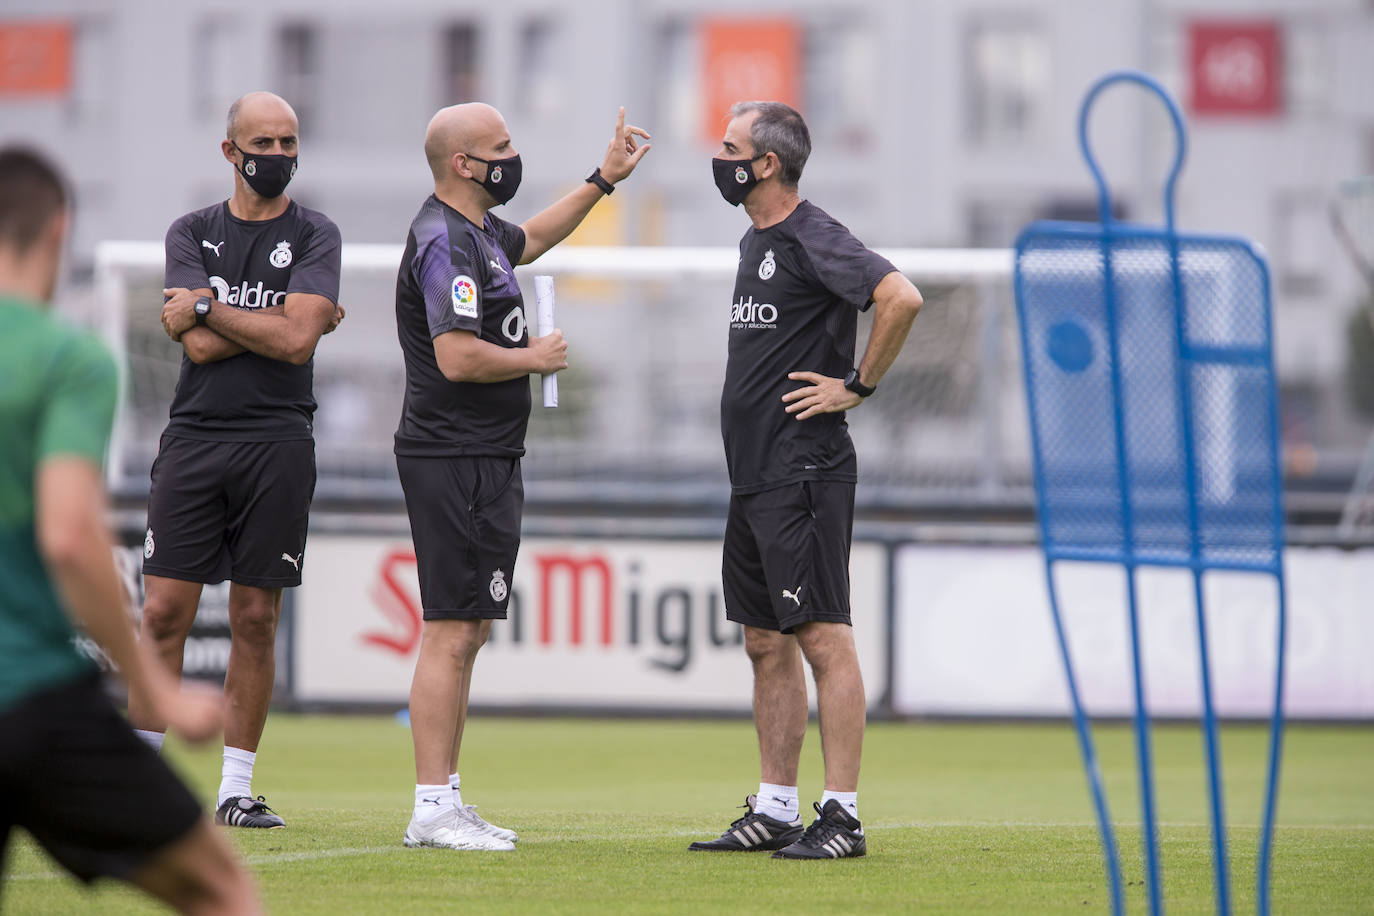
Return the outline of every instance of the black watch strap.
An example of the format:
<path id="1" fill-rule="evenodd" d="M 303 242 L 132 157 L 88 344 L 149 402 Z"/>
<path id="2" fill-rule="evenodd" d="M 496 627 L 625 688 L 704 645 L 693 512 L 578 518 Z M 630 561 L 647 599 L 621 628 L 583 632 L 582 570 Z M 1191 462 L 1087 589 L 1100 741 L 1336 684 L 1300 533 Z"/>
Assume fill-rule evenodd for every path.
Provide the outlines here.
<path id="1" fill-rule="evenodd" d="M 859 379 L 859 374 L 857 369 L 851 369 L 846 376 L 844 382 L 844 387 L 849 390 L 857 394 L 862 398 L 866 398 L 873 394 L 876 390 L 876 386 L 865 386 Z"/>
<path id="2" fill-rule="evenodd" d="M 598 167 L 584 180 L 589 183 L 596 185 L 604 194 L 609 195 L 614 192 L 614 185 L 601 175 L 600 168 Z"/>
<path id="3" fill-rule="evenodd" d="M 194 309 L 196 325 L 203 326 L 206 324 L 211 307 L 212 301 L 211 297 L 200 297 L 195 301 Z"/>

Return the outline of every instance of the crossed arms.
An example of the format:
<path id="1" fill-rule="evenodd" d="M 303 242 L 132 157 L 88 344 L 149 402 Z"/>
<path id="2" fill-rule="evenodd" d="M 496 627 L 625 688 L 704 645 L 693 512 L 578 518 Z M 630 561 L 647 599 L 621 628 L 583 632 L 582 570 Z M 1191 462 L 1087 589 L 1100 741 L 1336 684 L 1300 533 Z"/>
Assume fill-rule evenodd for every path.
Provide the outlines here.
<path id="1" fill-rule="evenodd" d="M 198 364 L 212 363 L 249 351 L 265 357 L 300 365 L 309 361 L 321 336 L 333 331 L 344 317 L 344 310 L 324 296 L 306 293 L 288 293 L 283 305 L 252 311 L 240 309 L 214 300 L 205 325 L 196 326 L 194 304 L 197 299 L 214 295 L 209 288 L 189 289 L 177 287 L 163 290 L 164 295 L 172 297 L 163 306 L 161 321 L 169 337 L 181 343 L 189 359 Z"/>

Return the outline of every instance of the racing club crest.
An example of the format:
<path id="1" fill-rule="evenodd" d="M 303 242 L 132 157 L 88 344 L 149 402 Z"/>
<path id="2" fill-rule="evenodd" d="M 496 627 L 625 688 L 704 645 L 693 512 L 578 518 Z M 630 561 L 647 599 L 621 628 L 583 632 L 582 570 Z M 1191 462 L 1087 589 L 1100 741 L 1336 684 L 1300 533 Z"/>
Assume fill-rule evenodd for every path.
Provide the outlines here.
<path id="1" fill-rule="evenodd" d="M 272 266 L 280 269 L 288 267 L 292 262 L 292 253 L 290 249 L 290 242 L 283 240 L 278 243 L 269 256 L 269 262 Z"/>
<path id="2" fill-rule="evenodd" d="M 773 276 L 776 270 L 776 264 L 773 250 L 769 249 L 766 253 L 759 266 L 758 271 L 758 275 L 761 280 L 768 280 Z"/>

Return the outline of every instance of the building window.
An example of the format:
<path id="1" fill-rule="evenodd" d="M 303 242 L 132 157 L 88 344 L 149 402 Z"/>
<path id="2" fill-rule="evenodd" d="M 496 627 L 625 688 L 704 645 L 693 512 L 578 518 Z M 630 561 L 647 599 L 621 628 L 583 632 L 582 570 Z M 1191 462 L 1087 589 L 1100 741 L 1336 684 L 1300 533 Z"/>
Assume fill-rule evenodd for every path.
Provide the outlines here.
<path id="1" fill-rule="evenodd" d="M 242 78 L 237 66 L 236 51 L 242 46 L 245 36 L 242 23 L 223 17 L 213 16 L 202 19 L 195 27 L 194 46 L 197 50 L 192 101 L 192 115 L 210 121 L 224 118 L 229 107 L 238 96 L 236 89 Z"/>
<path id="2" fill-rule="evenodd" d="M 1282 104 L 1290 112 L 1303 114 L 1327 114 L 1330 108 L 1332 75 L 1331 70 L 1332 53 L 1322 33 L 1320 21 L 1291 22 L 1283 27 L 1281 51 L 1284 83 Z"/>
<path id="3" fill-rule="evenodd" d="M 528 20 L 520 29 L 519 52 L 516 57 L 520 64 L 518 106 L 522 113 L 534 117 L 548 117 L 557 114 L 561 109 L 564 101 L 563 88 L 564 77 L 559 64 L 571 60 L 559 47 L 559 30 L 552 19 Z"/>
<path id="4" fill-rule="evenodd" d="M 683 143 L 696 139 L 701 121 L 701 93 L 702 75 L 700 69 L 701 45 L 698 29 L 693 24 L 678 17 L 662 21 L 655 33 L 652 61 L 654 80 L 652 123 L 656 126 L 654 132 L 668 140 Z"/>
<path id="5" fill-rule="evenodd" d="M 969 31 L 967 60 L 968 74 L 967 134 L 971 142 L 982 145 L 1028 142 L 1040 136 L 1051 89 L 1050 48 L 1043 30 L 1034 23 L 977 21 Z"/>
<path id="6" fill-rule="evenodd" d="M 468 23 L 456 23 L 448 26 L 443 33 L 442 60 L 443 84 L 441 88 L 440 106 L 446 106 L 478 99 L 479 95 L 478 40 L 476 27 Z"/>
<path id="7" fill-rule="evenodd" d="M 71 85 L 66 106 L 69 119 L 74 122 L 88 123 L 103 123 L 111 104 L 110 89 L 112 85 L 110 74 L 115 68 L 112 52 L 109 23 L 104 18 L 88 17 L 76 21 L 73 30 L 71 76 Z"/>
<path id="8" fill-rule="evenodd" d="M 808 125 L 817 140 L 837 142 L 845 146 L 857 148 L 868 145 L 873 139 L 873 130 L 878 118 L 879 57 L 877 35 L 868 24 L 851 16 L 813 22 L 806 30 L 803 72 L 803 94 Z"/>
<path id="9" fill-rule="evenodd" d="M 1325 279 L 1332 261 L 1331 241 L 1332 231 L 1329 219 L 1326 195 L 1319 190 L 1278 192 L 1271 204 L 1275 227 L 1274 269 L 1277 290 L 1287 301 L 1319 298 L 1327 289 Z"/>
<path id="10" fill-rule="evenodd" d="M 279 83 L 282 97 L 289 101 L 297 115 L 302 135 L 307 136 L 313 134 L 319 105 L 319 74 L 320 62 L 318 33 L 312 26 L 302 23 L 290 23 L 281 27 L 278 36 Z"/>

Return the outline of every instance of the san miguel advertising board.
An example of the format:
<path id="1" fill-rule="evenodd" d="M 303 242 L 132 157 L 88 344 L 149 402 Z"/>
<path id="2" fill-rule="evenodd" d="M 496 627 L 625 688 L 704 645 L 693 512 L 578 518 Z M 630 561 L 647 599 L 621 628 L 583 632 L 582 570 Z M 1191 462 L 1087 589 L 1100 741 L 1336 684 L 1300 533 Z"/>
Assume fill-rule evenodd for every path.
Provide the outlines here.
<path id="1" fill-rule="evenodd" d="M 496 622 L 476 665 L 470 701 L 485 707 L 569 707 L 615 709 L 668 709 L 748 712 L 753 684 L 740 627 L 725 620 L 720 581 L 720 541 L 710 540 L 667 541 L 527 538 L 512 576 L 499 584 L 511 592 L 508 620 Z M 421 610 L 413 549 L 409 539 L 315 536 L 310 541 L 306 575 L 295 604 L 294 696 L 304 702 L 406 703 L 421 632 Z M 871 706 L 879 702 L 887 679 L 886 643 L 887 561 L 882 545 L 855 543 L 851 563 L 855 633 Z"/>

